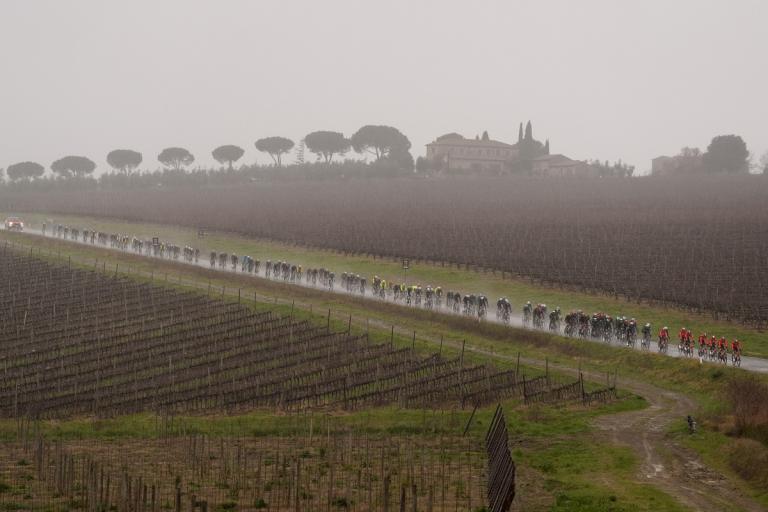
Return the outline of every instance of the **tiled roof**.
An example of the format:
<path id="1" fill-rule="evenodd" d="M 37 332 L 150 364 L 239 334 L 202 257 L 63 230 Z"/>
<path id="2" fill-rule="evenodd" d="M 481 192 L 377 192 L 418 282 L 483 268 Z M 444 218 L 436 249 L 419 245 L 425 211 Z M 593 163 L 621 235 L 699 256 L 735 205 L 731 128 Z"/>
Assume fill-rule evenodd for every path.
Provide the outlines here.
<path id="1" fill-rule="evenodd" d="M 450 139 L 436 140 L 426 145 L 429 146 L 461 146 L 483 148 L 497 148 L 514 149 L 515 146 L 495 140 L 481 140 L 461 138 L 462 139 L 454 138 L 448 138 Z"/>
<path id="2" fill-rule="evenodd" d="M 553 155 L 546 155 L 538 157 L 533 159 L 533 161 L 548 161 L 550 166 L 564 166 L 577 164 L 582 162 L 574 160 L 564 155 L 560 154 L 555 154 Z"/>

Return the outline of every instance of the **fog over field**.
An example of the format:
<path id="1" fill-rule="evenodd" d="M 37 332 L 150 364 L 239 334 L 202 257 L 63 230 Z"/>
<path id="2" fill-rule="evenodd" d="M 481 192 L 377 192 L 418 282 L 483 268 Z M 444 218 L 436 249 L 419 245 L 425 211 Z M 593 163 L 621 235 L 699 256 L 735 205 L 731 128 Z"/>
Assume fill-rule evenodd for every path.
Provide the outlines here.
<path id="1" fill-rule="evenodd" d="M 646 173 L 654 156 L 675 153 L 684 145 L 705 148 L 714 134 L 741 134 L 756 158 L 768 150 L 765 52 L 768 47 L 768 3 L 761 0 L 715 1 L 475 1 L 245 1 L 135 0 L 120 3 L 95 0 L 46 1 L 4 0 L 0 5 L 0 61 L 2 68 L 0 111 L 0 168 L 27 159 L 47 165 L 66 154 L 86 155 L 96 161 L 99 173 L 108 170 L 104 155 L 116 147 L 136 148 L 145 154 L 143 168 L 158 168 L 155 156 L 168 145 L 188 147 L 201 167 L 214 164 L 209 151 L 218 144 L 237 144 L 247 150 L 241 163 L 268 163 L 268 157 L 255 151 L 254 140 L 276 134 L 298 140 L 312 130 L 337 130 L 349 135 L 366 123 L 395 125 L 412 140 L 414 157 L 424 154 L 424 144 L 451 130 L 471 138 L 487 129 L 493 139 L 515 142 L 519 123 L 532 119 L 538 139 L 551 139 L 552 151 L 577 158 L 624 159 Z"/>

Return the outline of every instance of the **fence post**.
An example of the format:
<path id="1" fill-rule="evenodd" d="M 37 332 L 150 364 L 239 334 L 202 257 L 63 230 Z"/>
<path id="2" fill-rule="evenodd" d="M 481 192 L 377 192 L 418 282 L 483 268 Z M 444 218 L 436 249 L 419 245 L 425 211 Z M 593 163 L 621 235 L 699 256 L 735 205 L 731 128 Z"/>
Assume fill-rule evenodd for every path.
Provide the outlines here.
<path id="1" fill-rule="evenodd" d="M 383 512 L 389 512 L 389 501 L 390 495 L 389 497 L 390 480 L 390 476 L 391 475 L 387 474 L 384 479 L 383 486 Z"/>
<path id="2" fill-rule="evenodd" d="M 464 358 L 465 344 L 466 340 L 462 340 L 462 347 L 460 359 L 461 363 L 460 364 L 460 379 L 461 401 L 461 407 L 463 411 L 465 401 L 465 395 L 463 374 L 464 366 Z"/>
<path id="3" fill-rule="evenodd" d="M 524 374 L 522 377 L 522 388 L 524 401 L 524 405 L 528 403 L 528 399 L 526 387 L 526 380 Z"/>

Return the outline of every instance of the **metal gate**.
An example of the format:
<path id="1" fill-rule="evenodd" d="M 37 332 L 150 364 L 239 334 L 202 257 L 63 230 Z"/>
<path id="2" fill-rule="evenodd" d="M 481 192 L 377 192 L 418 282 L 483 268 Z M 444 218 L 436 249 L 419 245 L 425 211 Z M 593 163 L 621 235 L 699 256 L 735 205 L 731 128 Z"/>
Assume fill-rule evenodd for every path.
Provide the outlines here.
<path id="1" fill-rule="evenodd" d="M 487 491 L 489 508 L 490 512 L 508 512 L 510 508 L 515 495 L 515 465 L 510 453 L 508 442 L 508 430 L 500 403 L 497 407 L 486 436 L 486 447 L 488 458 L 488 487 Z"/>

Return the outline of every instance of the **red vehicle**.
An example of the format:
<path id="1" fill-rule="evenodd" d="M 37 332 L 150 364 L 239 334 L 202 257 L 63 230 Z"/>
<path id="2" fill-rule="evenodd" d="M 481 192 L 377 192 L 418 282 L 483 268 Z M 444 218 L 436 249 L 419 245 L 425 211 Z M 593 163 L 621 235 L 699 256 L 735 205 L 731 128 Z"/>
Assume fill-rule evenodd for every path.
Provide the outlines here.
<path id="1" fill-rule="evenodd" d="M 18 231 L 20 232 L 24 230 L 24 224 L 22 220 L 16 217 L 7 217 L 4 223 L 5 229 L 11 231 Z"/>

